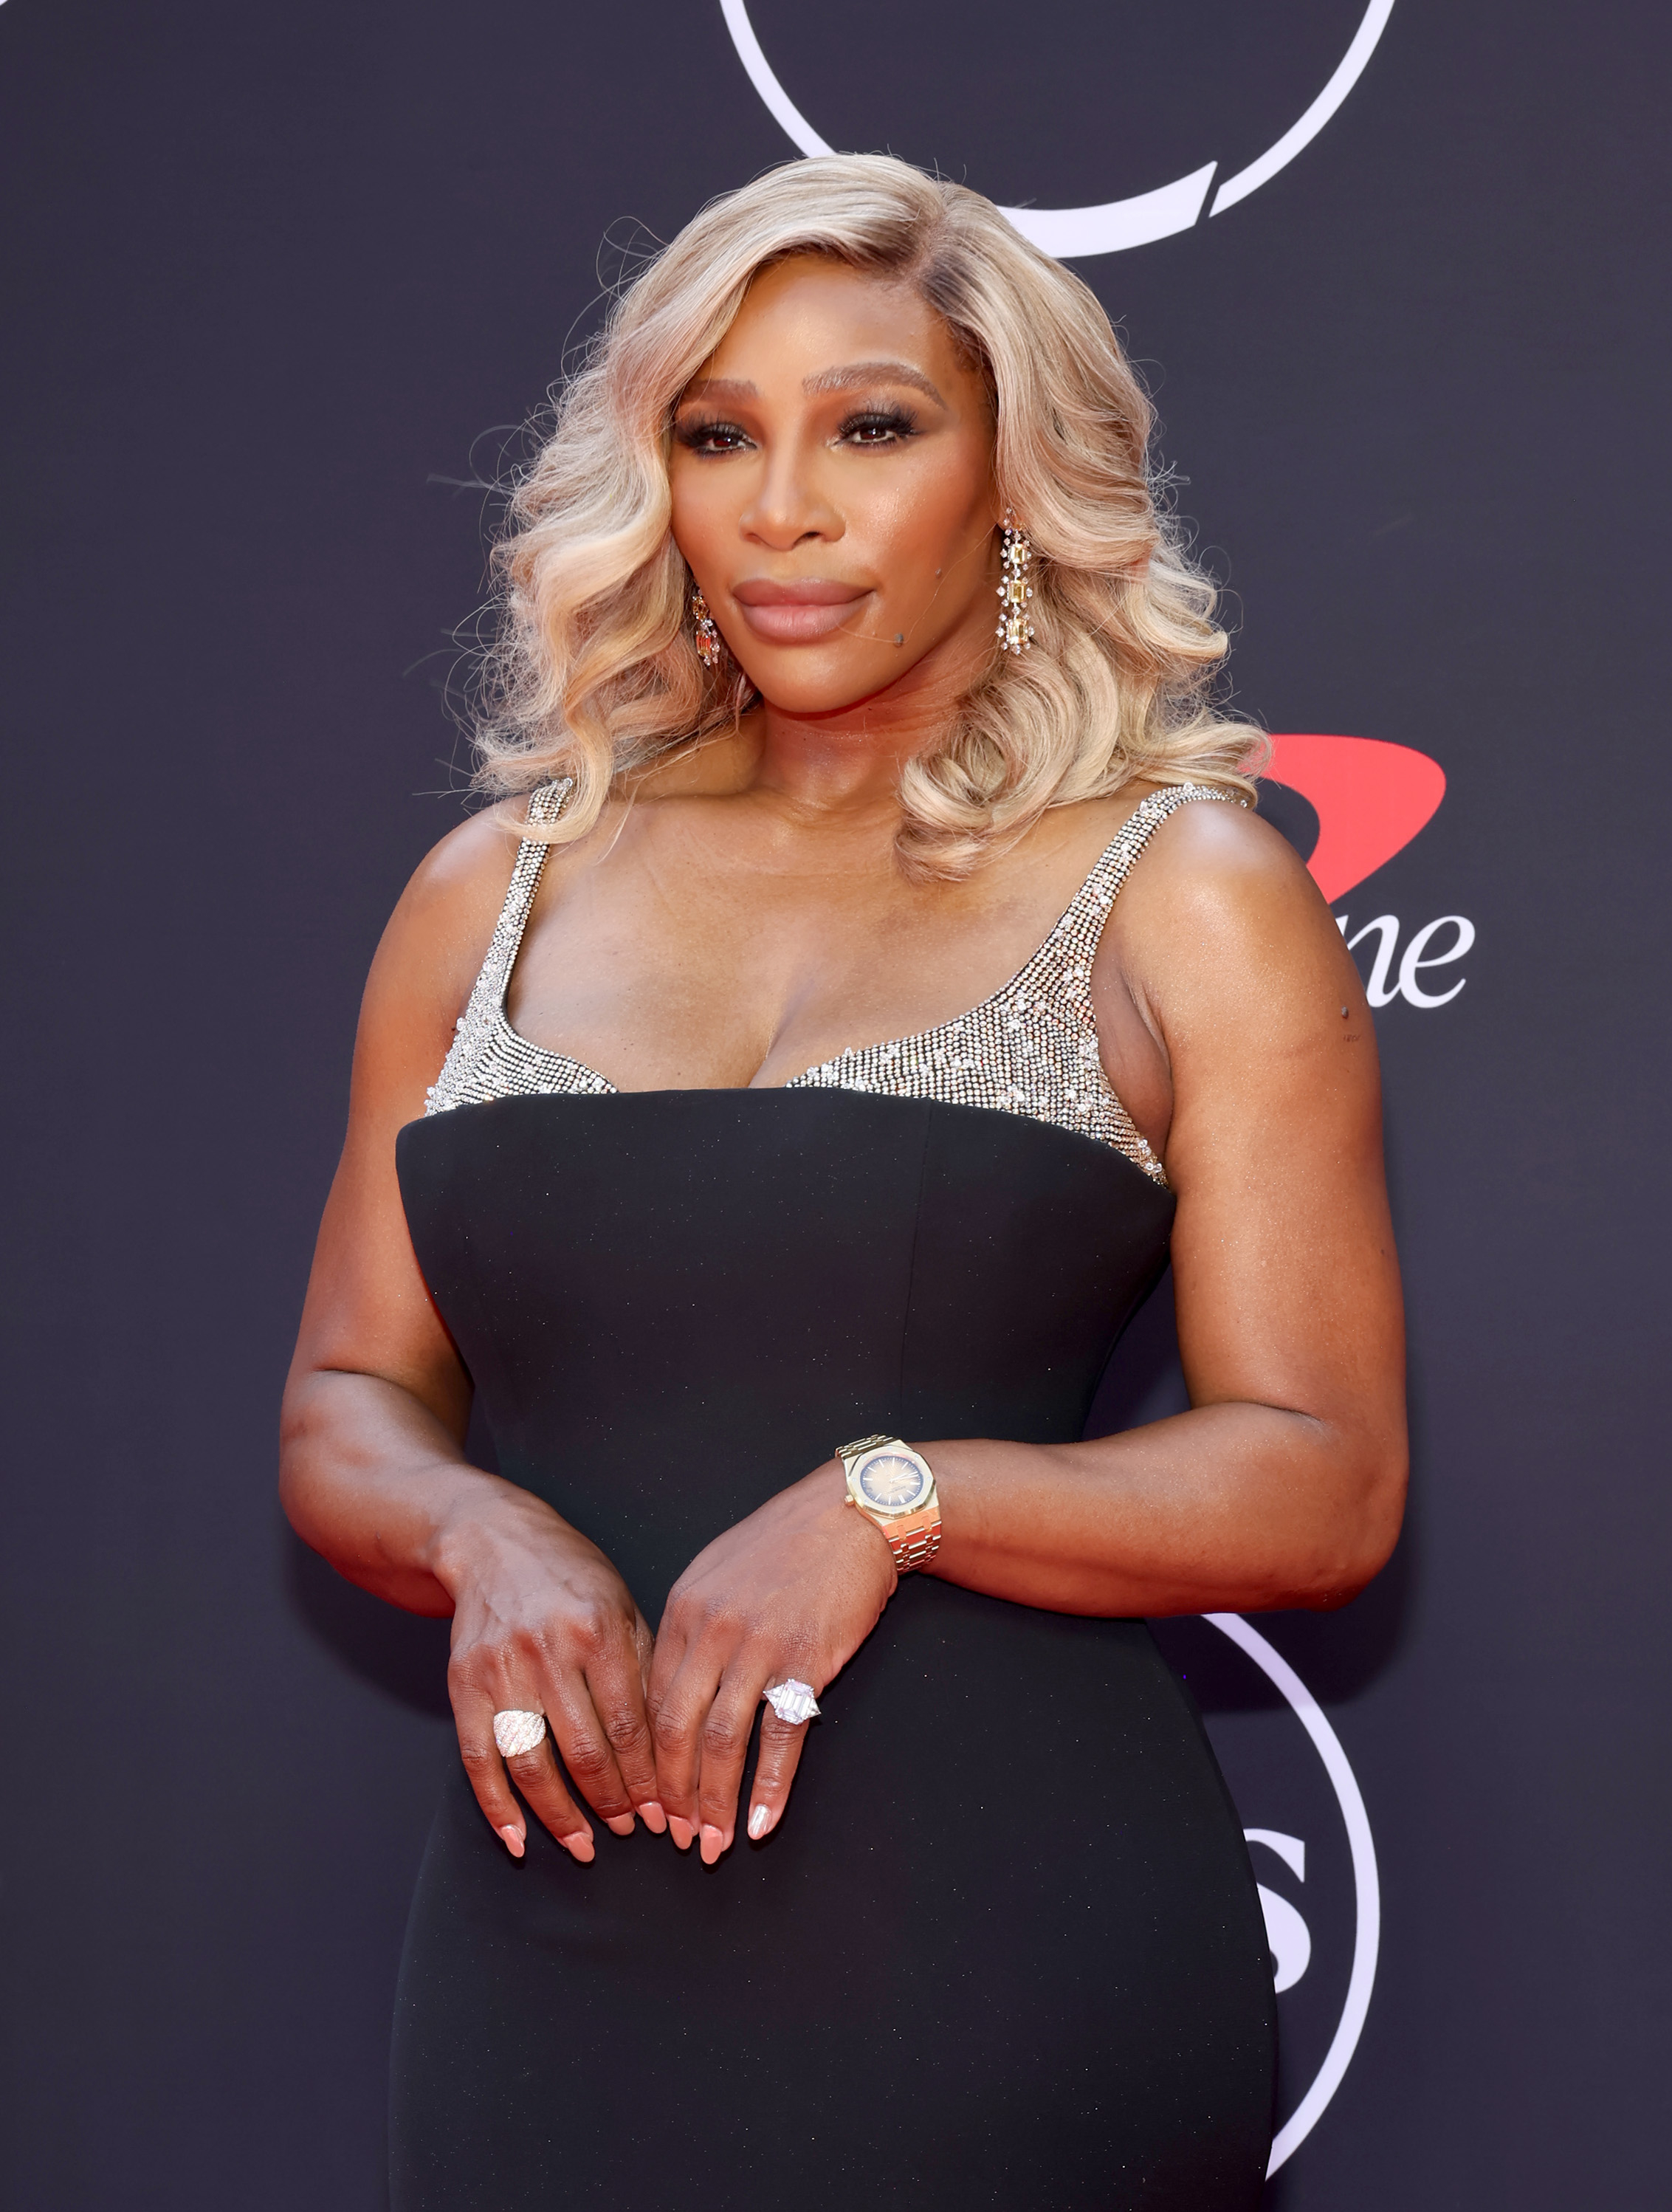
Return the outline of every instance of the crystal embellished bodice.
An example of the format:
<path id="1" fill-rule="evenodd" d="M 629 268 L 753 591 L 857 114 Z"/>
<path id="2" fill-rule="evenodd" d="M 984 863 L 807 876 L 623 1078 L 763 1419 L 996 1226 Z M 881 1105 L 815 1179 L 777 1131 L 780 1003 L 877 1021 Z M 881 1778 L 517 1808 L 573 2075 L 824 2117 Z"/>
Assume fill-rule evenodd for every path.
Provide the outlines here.
<path id="1" fill-rule="evenodd" d="M 830 1088 L 989 1108 L 1051 1123 L 1115 1147 L 1164 1189 L 1162 1165 L 1119 1100 L 1103 1067 L 1091 988 L 1091 971 L 1104 925 L 1122 884 L 1156 828 L 1180 806 L 1199 800 L 1243 804 L 1237 793 L 1185 783 L 1158 790 L 1140 802 L 1103 852 L 1071 903 L 1037 951 L 1006 984 L 955 1019 L 910 1036 L 848 1049 L 790 1079 L 784 1089 Z M 437 1080 L 427 1095 L 426 1115 L 511 1096 L 614 1094 L 618 1087 L 586 1064 L 530 1042 L 514 1030 L 505 1009 L 508 986 L 550 846 L 538 836 L 523 842 L 490 945 Z M 555 821 L 572 786 L 566 778 L 544 787 L 529 799 L 530 822 L 544 825 Z"/>

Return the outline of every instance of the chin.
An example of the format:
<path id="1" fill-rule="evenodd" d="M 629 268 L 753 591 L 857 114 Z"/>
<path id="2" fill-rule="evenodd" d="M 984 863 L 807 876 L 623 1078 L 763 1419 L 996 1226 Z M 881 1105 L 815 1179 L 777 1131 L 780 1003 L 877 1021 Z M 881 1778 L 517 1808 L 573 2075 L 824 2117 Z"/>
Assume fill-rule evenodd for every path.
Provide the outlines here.
<path id="1" fill-rule="evenodd" d="M 860 665 L 850 663 L 818 666 L 786 654 L 781 661 L 745 667 L 745 674 L 763 698 L 781 712 L 809 716 L 836 714 L 854 707 L 882 690 L 906 671 L 894 663 Z"/>

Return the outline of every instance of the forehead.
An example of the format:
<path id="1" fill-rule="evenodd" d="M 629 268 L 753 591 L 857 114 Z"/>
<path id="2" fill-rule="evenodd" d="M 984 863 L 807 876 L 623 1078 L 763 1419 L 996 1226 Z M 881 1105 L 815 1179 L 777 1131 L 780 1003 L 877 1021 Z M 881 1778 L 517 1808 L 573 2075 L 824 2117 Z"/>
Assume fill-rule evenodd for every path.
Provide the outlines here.
<path id="1" fill-rule="evenodd" d="M 891 274 L 860 270 L 821 257 L 804 256 L 778 263 L 753 279 L 735 321 L 699 374 L 744 378 L 763 386 L 768 377 L 800 379 L 850 362 L 894 359 L 921 370 L 950 397 L 949 386 L 971 380 L 945 323 L 906 281 Z"/>

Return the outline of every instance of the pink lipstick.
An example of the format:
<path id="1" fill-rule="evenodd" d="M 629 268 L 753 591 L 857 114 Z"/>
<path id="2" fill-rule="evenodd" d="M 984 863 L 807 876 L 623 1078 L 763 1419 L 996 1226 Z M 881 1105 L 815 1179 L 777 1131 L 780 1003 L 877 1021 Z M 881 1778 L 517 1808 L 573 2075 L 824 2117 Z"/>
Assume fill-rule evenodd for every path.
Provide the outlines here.
<path id="1" fill-rule="evenodd" d="M 870 596 L 869 587 L 827 580 L 808 579 L 783 583 L 765 578 L 751 578 L 738 584 L 731 593 L 751 630 L 765 641 L 785 644 L 815 641 L 835 633 L 850 620 L 860 602 Z"/>

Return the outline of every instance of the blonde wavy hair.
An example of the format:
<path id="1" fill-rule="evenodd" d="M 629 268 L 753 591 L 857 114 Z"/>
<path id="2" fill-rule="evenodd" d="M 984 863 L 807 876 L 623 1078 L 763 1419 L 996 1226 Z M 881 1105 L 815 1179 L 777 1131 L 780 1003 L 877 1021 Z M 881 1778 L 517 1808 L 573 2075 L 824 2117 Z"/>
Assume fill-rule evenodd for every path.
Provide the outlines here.
<path id="1" fill-rule="evenodd" d="M 477 704 L 477 788 L 498 799 L 566 775 L 575 786 L 558 822 L 534 833 L 563 843 L 585 836 L 621 782 L 672 750 L 732 727 L 753 695 L 728 658 L 717 676 L 703 669 L 686 618 L 692 579 L 671 534 L 668 465 L 672 412 L 686 386 L 728 331 L 756 275 L 787 257 L 811 253 L 910 283 L 987 375 L 995 406 L 997 489 L 1035 546 L 1034 648 L 1018 659 L 994 649 L 939 746 L 911 759 L 902 773 L 900 857 L 912 874 L 957 878 L 1024 833 L 1046 809 L 1115 793 L 1133 778 L 1251 789 L 1261 734 L 1215 712 L 1210 690 L 1228 641 L 1213 618 L 1217 595 L 1162 501 L 1150 452 L 1154 412 L 1094 294 L 1022 238 L 987 198 L 886 156 L 836 156 L 792 161 L 709 204 L 621 292 L 585 362 L 556 398 L 555 427 L 513 486 L 506 532 L 493 551 L 498 629 L 483 659 Z"/>

